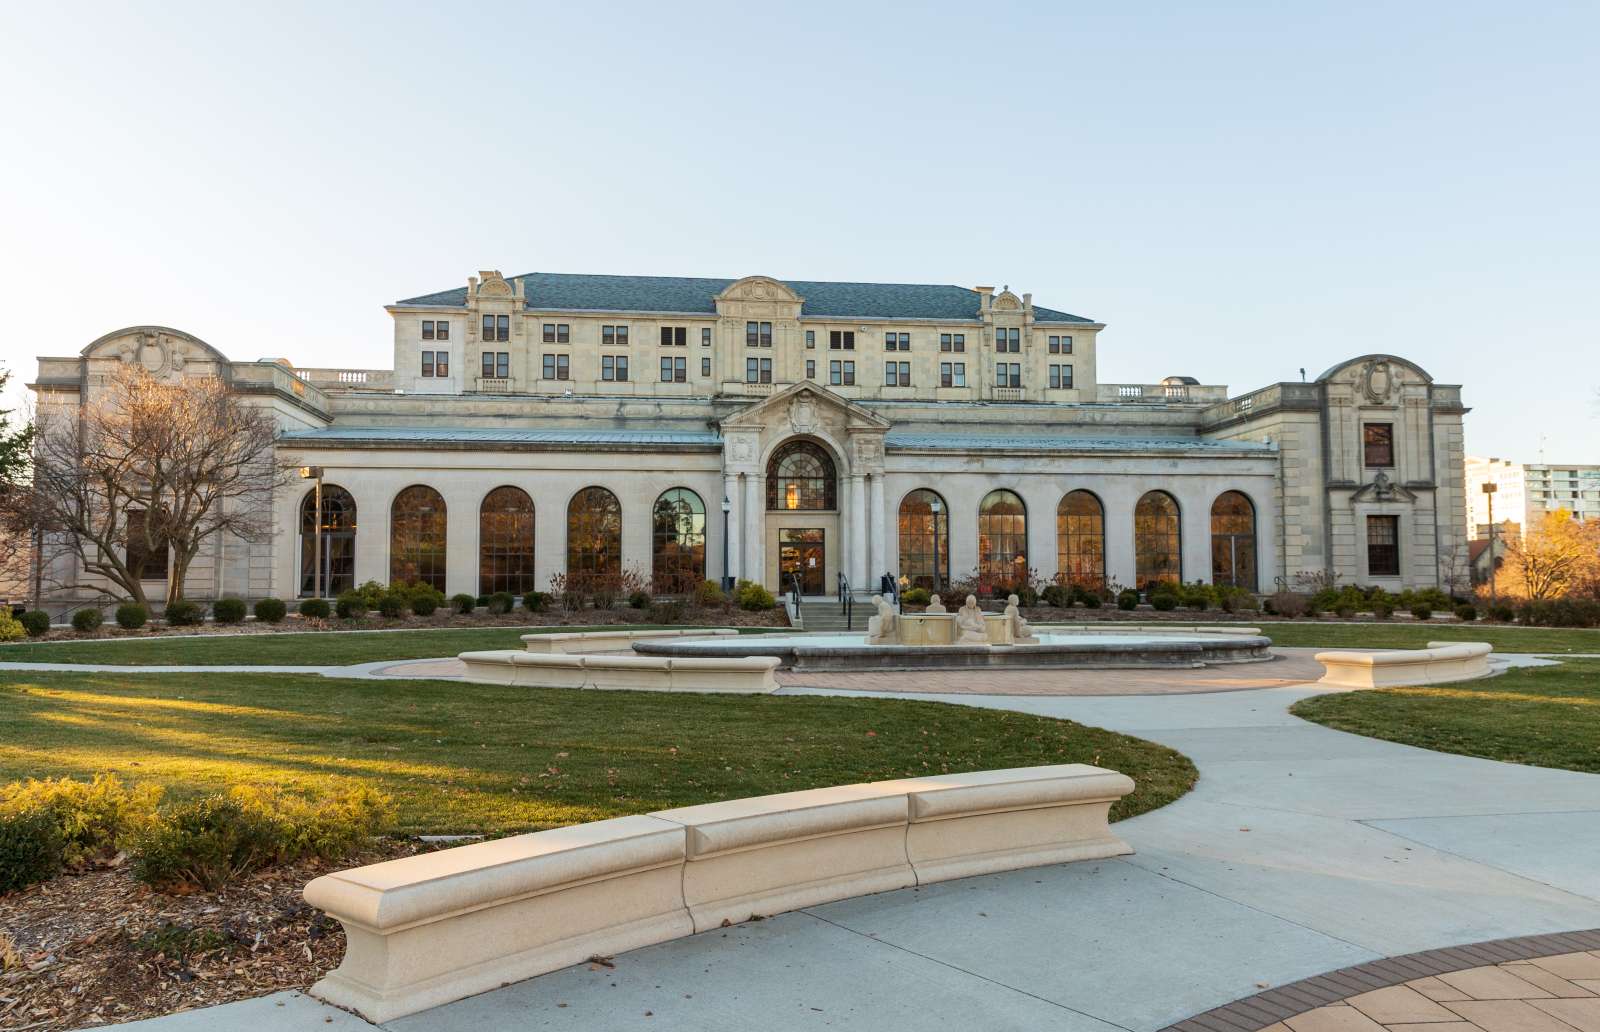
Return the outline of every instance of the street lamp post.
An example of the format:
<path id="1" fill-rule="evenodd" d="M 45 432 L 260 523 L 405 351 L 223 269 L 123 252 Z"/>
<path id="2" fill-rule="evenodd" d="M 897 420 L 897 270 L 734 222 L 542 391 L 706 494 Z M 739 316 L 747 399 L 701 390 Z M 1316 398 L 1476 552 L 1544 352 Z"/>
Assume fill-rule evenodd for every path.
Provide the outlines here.
<path id="1" fill-rule="evenodd" d="M 930 501 L 930 508 L 932 515 L 933 553 L 933 571 L 934 593 L 940 593 L 941 587 L 941 579 L 939 519 L 942 509 L 942 502 L 936 497 Z"/>
<path id="2" fill-rule="evenodd" d="M 319 466 L 300 467 L 299 474 L 304 479 L 312 479 L 314 483 L 313 567 L 313 597 L 322 598 L 323 590 L 322 561 L 322 502 L 323 468 Z"/>
<path id="3" fill-rule="evenodd" d="M 721 508 L 724 520 L 722 539 L 723 539 L 723 591 L 730 591 L 734 583 L 730 568 L 730 518 L 732 507 L 731 500 L 725 495 L 721 503 Z"/>
<path id="4" fill-rule="evenodd" d="M 1496 587 L 1496 563 L 1495 546 L 1496 528 L 1493 510 L 1493 499 L 1497 489 L 1497 484 L 1490 482 L 1484 482 L 1481 488 L 1486 497 L 1489 528 L 1489 542 L 1488 546 L 1489 560 L 1489 582 L 1491 601 L 1491 607 L 1497 603 Z"/>

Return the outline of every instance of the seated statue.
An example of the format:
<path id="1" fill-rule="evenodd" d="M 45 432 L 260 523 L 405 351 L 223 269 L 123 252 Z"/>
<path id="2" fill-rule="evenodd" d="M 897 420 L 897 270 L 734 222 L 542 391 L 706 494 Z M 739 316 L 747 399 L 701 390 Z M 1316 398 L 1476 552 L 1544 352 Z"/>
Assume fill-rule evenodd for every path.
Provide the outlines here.
<path id="1" fill-rule="evenodd" d="M 1008 597 L 1004 613 L 1011 629 L 1011 634 L 1014 641 L 1032 643 L 1037 641 L 1032 634 L 1031 626 L 1020 613 L 1019 606 L 1019 596 L 1011 593 Z"/>
<path id="2" fill-rule="evenodd" d="M 933 593 L 928 604 L 925 609 L 925 612 L 931 614 L 945 614 L 948 612 L 941 600 L 941 596 Z"/>
<path id="3" fill-rule="evenodd" d="M 876 613 L 868 620 L 866 644 L 894 644 L 898 642 L 897 617 L 891 604 L 881 595 L 875 595 L 871 601 Z"/>
<path id="4" fill-rule="evenodd" d="M 973 595 L 968 595 L 964 604 L 956 615 L 957 642 L 964 644 L 987 644 L 988 636 L 984 615 Z"/>

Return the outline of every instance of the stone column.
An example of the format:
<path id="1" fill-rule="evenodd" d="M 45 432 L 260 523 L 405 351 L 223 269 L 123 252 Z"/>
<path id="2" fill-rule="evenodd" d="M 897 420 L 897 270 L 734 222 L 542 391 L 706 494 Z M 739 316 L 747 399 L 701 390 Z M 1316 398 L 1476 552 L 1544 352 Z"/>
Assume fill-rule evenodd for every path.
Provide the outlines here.
<path id="1" fill-rule="evenodd" d="M 870 518 L 871 538 L 871 556 L 869 570 L 869 578 L 875 586 L 879 575 L 890 571 L 887 558 L 885 533 L 886 525 L 884 476 L 881 472 L 871 476 Z"/>
<path id="2" fill-rule="evenodd" d="M 764 512 L 761 478 L 754 474 L 744 474 L 745 500 L 743 509 L 744 553 L 740 576 L 757 583 L 762 583 L 764 576 L 761 560 L 761 536 L 764 532 L 765 520 L 761 517 Z"/>
<path id="3" fill-rule="evenodd" d="M 849 576 L 852 589 L 859 590 L 868 588 L 867 561 L 867 490 L 865 474 L 850 474 L 851 488 L 850 547 L 851 555 Z"/>
<path id="4" fill-rule="evenodd" d="M 723 575 L 740 578 L 742 566 L 741 495 L 738 474 L 723 473 L 723 497 L 729 501 L 731 506 L 727 518 L 725 532 L 727 536 L 726 554 L 728 561 Z M 721 499 L 717 499 L 717 509 L 720 515 L 721 507 Z M 721 552 L 717 556 L 717 561 L 721 563 Z M 719 532 L 724 530 L 719 524 Z"/>

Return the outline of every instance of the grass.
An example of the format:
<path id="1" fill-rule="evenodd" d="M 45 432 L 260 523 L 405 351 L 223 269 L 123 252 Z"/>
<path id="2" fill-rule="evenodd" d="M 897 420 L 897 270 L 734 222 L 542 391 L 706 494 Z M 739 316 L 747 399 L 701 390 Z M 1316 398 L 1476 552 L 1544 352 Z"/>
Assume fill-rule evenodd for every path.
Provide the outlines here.
<path id="1" fill-rule="evenodd" d="M 339 778 L 361 778 L 396 796 L 402 832 L 500 832 L 562 825 L 700 802 L 888 778 L 1066 762 L 1091 762 L 1128 773 L 1139 786 L 1112 811 L 1115 820 L 1159 807 L 1189 791 L 1198 775 L 1190 760 L 1165 746 L 1072 722 L 999 710 L 904 700 L 793 696 L 729 696 L 529 689 L 432 681 L 372 681 L 261 673 L 151 675 L 0 671 L 0 780 L 113 772 L 128 780 L 159 783 L 182 797 L 249 782 L 314 793 Z"/>
<path id="2" fill-rule="evenodd" d="M 1536 628 L 1490 624 L 1447 623 L 1420 625 L 1405 623 L 1374 622 L 1358 624 L 1327 623 L 1309 621 L 1265 621 L 1256 625 L 1277 645 L 1287 647 L 1370 648 L 1387 649 L 1424 648 L 1429 641 L 1483 641 L 1502 652 L 1571 653 L 1600 654 L 1600 629 Z"/>
<path id="3" fill-rule="evenodd" d="M 1568 660 L 1557 666 L 1514 669 L 1494 678 L 1451 685 L 1330 694 L 1302 700 L 1290 710 L 1300 717 L 1340 730 L 1434 750 L 1522 764 L 1600 774 L 1600 660 Z"/>
<path id="4" fill-rule="evenodd" d="M 156 637 L 78 641 L 22 643 L 0 646 L 0 662 L 76 663 L 110 665 L 256 665 L 341 666 L 370 662 L 453 656 L 465 651 L 523 647 L 520 638 L 523 634 L 622 629 L 656 629 L 663 625 L 644 624 L 597 626 L 567 626 L 436 628 L 397 631 L 219 634 L 185 637 Z M 777 628 L 741 628 L 741 633 L 757 633 Z"/>

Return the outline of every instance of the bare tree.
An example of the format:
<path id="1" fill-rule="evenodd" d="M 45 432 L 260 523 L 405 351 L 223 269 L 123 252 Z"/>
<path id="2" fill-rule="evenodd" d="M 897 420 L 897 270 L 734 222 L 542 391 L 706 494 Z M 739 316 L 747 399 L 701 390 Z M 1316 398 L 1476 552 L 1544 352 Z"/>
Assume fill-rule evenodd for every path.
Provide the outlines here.
<path id="1" fill-rule="evenodd" d="M 140 367 L 119 369 L 102 395 L 74 410 L 40 415 L 27 517 L 52 548 L 71 555 L 78 571 L 103 578 L 122 597 L 146 603 L 140 574 L 145 556 L 170 554 L 166 602 L 181 600 L 187 571 L 205 543 L 225 533 L 250 543 L 270 536 L 273 491 L 287 478 L 289 468 L 274 456 L 275 424 L 269 412 L 245 402 L 216 377 L 160 381 Z"/>
<path id="2" fill-rule="evenodd" d="M 32 554 L 30 533 L 26 521 L 19 517 L 23 507 L 19 504 L 26 492 L 30 455 L 34 437 L 34 428 L 26 422 L 16 428 L 12 426 L 12 410 L 0 410 L 0 591 L 12 586 L 19 587 L 27 582 L 27 568 Z M 0 370 L 0 393 L 10 380 L 10 371 Z"/>

